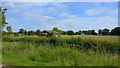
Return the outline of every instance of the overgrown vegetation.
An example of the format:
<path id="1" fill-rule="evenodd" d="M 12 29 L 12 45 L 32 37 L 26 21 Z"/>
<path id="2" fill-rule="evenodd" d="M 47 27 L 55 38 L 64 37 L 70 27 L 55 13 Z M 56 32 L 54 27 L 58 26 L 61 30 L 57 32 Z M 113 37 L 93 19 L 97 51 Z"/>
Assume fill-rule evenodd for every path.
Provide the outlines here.
<path id="1" fill-rule="evenodd" d="M 35 37 L 37 38 L 33 37 L 23 37 L 17 38 L 7 37 L 3 37 L 3 41 L 10 42 L 19 42 L 28 43 L 43 44 L 44 45 L 45 44 L 49 44 L 55 46 L 61 46 L 66 47 L 75 48 L 79 50 L 89 50 L 96 51 L 100 51 L 104 52 L 105 51 L 114 53 L 118 53 L 120 46 L 119 47 L 120 43 L 114 42 L 116 43 L 113 42 L 109 43 L 111 42 L 101 41 L 97 41 L 90 39 L 84 39 L 86 40 L 79 38 L 64 38 L 50 37 L 41 37 L 43 38 Z"/>
<path id="2" fill-rule="evenodd" d="M 41 37 L 43 38 L 35 37 L 20 37 L 16 38 L 12 37 L 3 37 L 3 50 L 2 54 L 3 56 L 3 63 L 8 64 L 6 65 L 21 66 L 118 66 L 118 54 L 120 47 L 120 43 L 114 42 L 99 41 L 90 39 L 82 39 L 78 37 L 79 38 L 67 38 L 49 37 Z"/>
<path id="3" fill-rule="evenodd" d="M 96 52 L 96 53 L 90 50 L 85 51 L 81 50 L 79 50 L 71 48 L 60 46 L 54 46 L 54 48 L 51 44 L 47 44 L 47 43 L 43 45 L 43 44 L 24 43 L 18 42 L 4 42 L 3 45 L 4 45 L 3 48 L 3 64 L 14 66 L 118 66 L 118 54 L 105 53 L 101 52 L 103 53 Z"/>

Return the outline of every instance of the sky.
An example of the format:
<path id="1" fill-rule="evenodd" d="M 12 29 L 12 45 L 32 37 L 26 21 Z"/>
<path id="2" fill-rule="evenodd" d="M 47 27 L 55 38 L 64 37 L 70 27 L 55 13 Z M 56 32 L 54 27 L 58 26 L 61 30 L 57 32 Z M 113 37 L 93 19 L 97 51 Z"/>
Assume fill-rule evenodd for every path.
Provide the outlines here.
<path id="1" fill-rule="evenodd" d="M 97 31 L 99 29 L 105 29 L 103 28 L 113 29 L 113 28 L 118 26 L 118 3 L 116 2 L 2 2 L 0 5 L 1 7 L 9 9 L 6 12 L 6 19 L 9 24 L 6 26 L 11 26 L 14 32 L 18 31 L 22 28 L 26 30 L 34 30 L 34 31 L 38 29 L 43 30 L 50 30 L 55 27 L 60 28 L 58 29 L 66 31 L 69 30 L 77 31 L 82 30 L 91 30 L 93 29 Z"/>

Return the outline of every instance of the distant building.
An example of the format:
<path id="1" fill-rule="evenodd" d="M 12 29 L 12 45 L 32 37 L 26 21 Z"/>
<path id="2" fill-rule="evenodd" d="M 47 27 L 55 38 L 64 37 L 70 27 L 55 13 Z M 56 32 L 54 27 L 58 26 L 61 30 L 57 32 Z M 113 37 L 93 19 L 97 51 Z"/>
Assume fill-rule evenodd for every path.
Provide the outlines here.
<path id="1" fill-rule="evenodd" d="M 56 31 L 46 30 L 44 30 L 44 32 L 43 30 L 39 36 L 47 36 L 47 37 L 51 36 L 56 37 L 60 37 L 61 35 L 62 34 Z"/>

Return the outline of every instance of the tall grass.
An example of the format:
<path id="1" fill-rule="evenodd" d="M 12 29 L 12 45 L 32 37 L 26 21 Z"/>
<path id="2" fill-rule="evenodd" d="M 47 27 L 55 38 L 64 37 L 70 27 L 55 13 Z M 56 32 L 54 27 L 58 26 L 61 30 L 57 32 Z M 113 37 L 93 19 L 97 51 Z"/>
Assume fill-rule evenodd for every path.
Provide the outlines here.
<path id="1" fill-rule="evenodd" d="M 18 38 L 8 37 L 3 37 L 3 41 L 8 42 L 17 42 L 28 43 L 41 44 L 45 45 L 43 44 L 50 44 L 52 46 L 59 46 L 68 47 L 80 50 L 85 50 L 85 51 L 89 50 L 100 52 L 116 53 L 119 53 L 120 45 L 119 47 L 120 43 L 118 42 L 114 42 L 100 41 L 95 40 L 91 39 L 82 39 L 78 37 L 79 38 L 64 38 L 50 37 L 41 37 L 43 38 L 35 37 L 22 37 Z M 37 46 L 39 46 L 38 44 Z"/>
<path id="2" fill-rule="evenodd" d="M 91 51 L 93 50 L 88 50 L 85 52 L 84 50 L 80 50 L 72 48 L 66 47 L 62 47 L 65 45 L 53 46 L 53 44 L 44 43 L 44 45 L 41 43 L 37 44 L 33 43 L 15 42 L 3 42 L 3 49 L 2 53 L 3 57 L 3 64 L 14 66 L 118 66 L 118 54 L 106 53 L 108 52 L 104 53 L 102 51 L 102 53 Z"/>

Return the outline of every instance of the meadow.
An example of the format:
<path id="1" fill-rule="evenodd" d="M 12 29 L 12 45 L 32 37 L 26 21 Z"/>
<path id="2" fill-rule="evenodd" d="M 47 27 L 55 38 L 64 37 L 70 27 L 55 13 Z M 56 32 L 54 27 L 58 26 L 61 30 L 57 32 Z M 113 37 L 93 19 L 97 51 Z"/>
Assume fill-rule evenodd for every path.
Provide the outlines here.
<path id="1" fill-rule="evenodd" d="M 117 39 L 118 39 L 118 36 L 92 36 L 88 35 L 72 36 L 65 36 L 65 35 L 61 37 L 7 37 L 9 36 L 3 37 L 3 41 L 2 52 L 3 60 L 2 58 L 3 64 L 4 64 L 12 66 L 116 66 L 120 65 L 118 63 L 119 55 L 118 55 L 120 48 L 120 44 Z"/>

